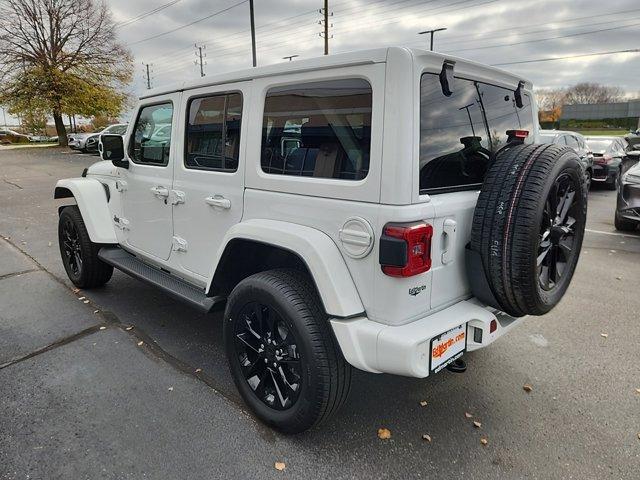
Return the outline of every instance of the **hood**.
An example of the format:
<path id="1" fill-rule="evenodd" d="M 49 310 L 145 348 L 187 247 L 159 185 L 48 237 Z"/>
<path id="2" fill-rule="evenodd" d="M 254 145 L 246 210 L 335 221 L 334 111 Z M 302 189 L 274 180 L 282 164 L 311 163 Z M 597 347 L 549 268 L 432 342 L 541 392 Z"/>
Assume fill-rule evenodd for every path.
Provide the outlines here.
<path id="1" fill-rule="evenodd" d="M 117 169 L 112 162 L 107 160 L 103 160 L 95 163 L 88 167 L 87 171 L 87 175 L 113 176 L 117 176 Z"/>

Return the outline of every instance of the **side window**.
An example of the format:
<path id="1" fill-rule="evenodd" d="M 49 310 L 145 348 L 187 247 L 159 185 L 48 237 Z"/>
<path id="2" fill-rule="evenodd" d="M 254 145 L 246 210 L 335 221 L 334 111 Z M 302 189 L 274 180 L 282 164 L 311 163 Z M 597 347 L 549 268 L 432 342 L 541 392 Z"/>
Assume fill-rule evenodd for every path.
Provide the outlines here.
<path id="1" fill-rule="evenodd" d="M 172 103 L 164 103 L 162 104 L 150 105 L 142 108 L 139 113 L 134 127 L 133 134 L 129 146 L 129 155 L 132 161 L 137 163 L 161 166 L 165 166 L 168 164 L 170 148 L 173 110 Z"/>
<path id="2" fill-rule="evenodd" d="M 370 156 L 372 104 L 372 90 L 369 83 L 362 79 L 344 79 L 309 83 L 273 88 L 268 91 L 265 101 L 262 136 L 261 166 L 264 173 L 350 180 L 361 180 L 368 174 Z"/>
<path id="3" fill-rule="evenodd" d="M 191 99 L 188 106 L 188 119 L 186 129 L 185 156 L 185 167 L 191 169 L 198 169 L 231 172 L 237 171 L 239 155 L 241 118 L 242 110 L 242 97 L 240 93 L 232 93 Z"/>
<path id="4" fill-rule="evenodd" d="M 578 147 L 578 143 L 575 137 L 574 137 L 570 135 L 566 135 L 565 138 L 568 146 L 569 146 L 574 149 L 577 149 Z"/>

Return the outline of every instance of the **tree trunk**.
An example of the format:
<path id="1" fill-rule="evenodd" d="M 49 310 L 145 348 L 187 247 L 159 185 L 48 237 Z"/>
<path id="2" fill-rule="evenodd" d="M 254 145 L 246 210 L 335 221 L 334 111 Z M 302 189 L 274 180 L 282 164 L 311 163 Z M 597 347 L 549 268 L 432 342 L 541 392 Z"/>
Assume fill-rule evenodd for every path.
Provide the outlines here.
<path id="1" fill-rule="evenodd" d="M 53 112 L 53 116 L 58 137 L 58 142 L 60 146 L 67 146 L 67 135 L 66 130 L 63 119 L 61 113 Z"/>

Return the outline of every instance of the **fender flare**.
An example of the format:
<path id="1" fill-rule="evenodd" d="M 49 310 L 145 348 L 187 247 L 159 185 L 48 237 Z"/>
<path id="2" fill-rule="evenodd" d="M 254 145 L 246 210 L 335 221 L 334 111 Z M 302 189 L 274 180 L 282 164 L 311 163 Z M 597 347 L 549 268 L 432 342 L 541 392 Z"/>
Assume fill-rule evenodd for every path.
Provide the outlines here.
<path id="1" fill-rule="evenodd" d="M 54 199 L 74 197 L 80 211 L 91 241 L 95 243 L 106 244 L 113 244 L 118 243 L 110 211 L 108 205 L 107 195 L 103 184 L 96 179 L 88 178 L 72 178 L 68 179 L 62 179 L 57 182 L 54 192 Z"/>
<path id="2" fill-rule="evenodd" d="M 352 278 L 338 247 L 328 235 L 314 228 L 282 221 L 259 219 L 252 219 L 237 224 L 228 230 L 216 255 L 207 290 L 211 289 L 216 270 L 229 242 L 235 239 L 248 240 L 270 245 L 287 250 L 297 255 L 306 265 L 312 276 L 326 311 L 330 316 L 343 318 L 362 315 L 364 308 Z"/>

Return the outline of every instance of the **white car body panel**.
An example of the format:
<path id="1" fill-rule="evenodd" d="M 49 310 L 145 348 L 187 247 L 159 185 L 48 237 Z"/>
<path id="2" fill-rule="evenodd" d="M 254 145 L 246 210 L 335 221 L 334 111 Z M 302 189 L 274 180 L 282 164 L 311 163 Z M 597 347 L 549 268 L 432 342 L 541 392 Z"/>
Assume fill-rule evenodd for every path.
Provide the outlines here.
<path id="1" fill-rule="evenodd" d="M 81 213 L 91 241 L 95 243 L 117 243 L 117 239 L 111 218 L 111 213 L 108 206 L 105 190 L 101 182 L 93 178 L 73 178 L 59 180 L 56 184 L 56 189 L 61 188 L 68 189 L 72 194 L 75 199 Z"/>
<path id="2" fill-rule="evenodd" d="M 260 219 L 250 219 L 237 224 L 226 233 L 222 245 L 218 251 L 214 264 L 217 265 L 227 245 L 234 239 L 247 239 L 284 248 L 300 256 L 308 267 L 318 289 L 326 311 L 331 315 L 345 317 L 363 314 L 364 308 L 349 272 L 336 246 L 328 236 L 319 230 L 288 222 Z"/>
<path id="3" fill-rule="evenodd" d="M 209 292 L 214 276 L 227 244 L 235 239 L 246 239 L 276 246 L 298 254 L 309 269 L 342 350 L 349 363 L 363 370 L 421 377 L 427 376 L 429 365 L 423 361 L 430 339 L 460 324 L 481 328 L 484 333 L 482 344 L 467 343 L 469 350 L 486 346 L 519 322 L 496 314 L 472 298 L 464 263 L 465 247 L 468 242 L 478 191 L 465 191 L 427 195 L 419 192 L 420 104 L 420 74 L 440 72 L 444 59 L 455 61 L 455 75 L 515 90 L 521 78 L 479 64 L 418 49 L 393 47 L 297 61 L 204 78 L 145 92 L 137 109 L 170 99 L 174 106 L 170 159 L 167 168 L 131 163 L 128 170 L 100 162 L 89 169 L 89 178 L 61 180 L 59 186 L 70 185 L 95 242 L 120 244 L 150 264 L 162 268 Z M 372 87 L 371 153 L 368 175 L 358 181 L 265 174 L 261 167 L 262 130 L 265 93 L 272 87 L 295 83 L 357 77 L 368 81 Z M 239 162 L 236 173 L 191 170 L 184 167 L 186 108 L 190 97 L 239 90 L 243 96 Z M 383 274 L 378 258 L 380 237 L 386 223 L 425 221 L 434 227 L 431 249 L 432 269 L 405 279 Z M 372 230 L 372 249 L 360 258 L 351 255 L 341 233 L 346 222 L 355 217 Z M 207 206 L 204 199 L 217 194 L 230 201 L 230 209 Z M 152 193 L 150 188 L 161 186 L 170 191 L 167 204 Z M 98 178 L 110 187 L 113 199 L 107 204 Z M 177 236 L 186 243 L 183 251 L 172 249 L 172 238 Z M 126 219 L 128 228 L 114 230 L 113 217 Z M 133 121 L 124 137 L 125 151 L 135 126 Z M 500 326 L 490 335 L 488 325 L 498 317 Z M 183 193 L 183 202 L 171 204 L 174 193 Z M 531 82 L 525 82 L 524 91 L 533 98 Z M 538 109 L 532 100 L 534 119 Z"/>

